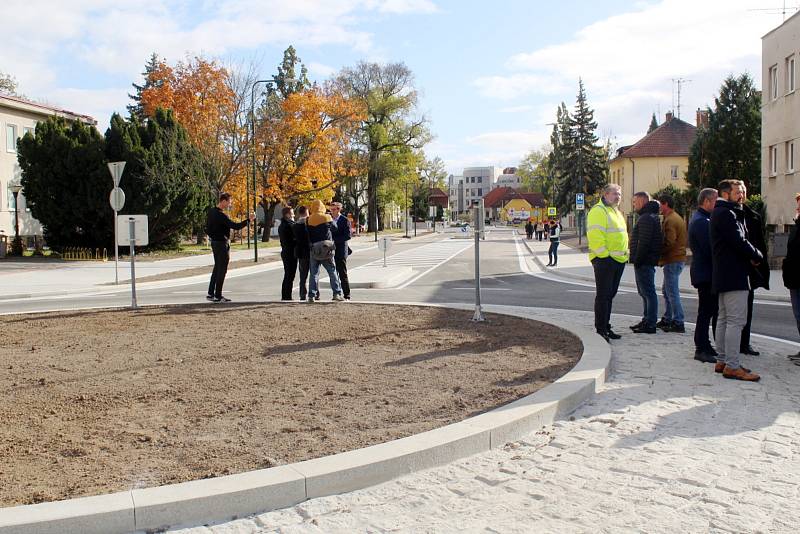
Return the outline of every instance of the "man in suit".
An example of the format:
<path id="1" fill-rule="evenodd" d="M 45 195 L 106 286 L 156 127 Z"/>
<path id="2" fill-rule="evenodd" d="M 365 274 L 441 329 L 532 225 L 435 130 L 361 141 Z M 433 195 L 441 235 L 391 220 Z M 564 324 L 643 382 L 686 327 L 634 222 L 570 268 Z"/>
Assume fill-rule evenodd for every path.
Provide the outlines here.
<path id="1" fill-rule="evenodd" d="M 281 257 L 284 269 L 284 275 L 282 283 L 281 296 L 281 300 L 292 300 L 292 290 L 295 276 L 298 264 L 296 253 L 296 238 L 293 230 L 294 224 L 294 212 L 292 207 L 287 206 L 282 209 L 282 218 L 278 230 L 279 237 L 281 248 Z"/>
<path id="2" fill-rule="evenodd" d="M 344 299 L 349 301 L 351 297 L 347 268 L 347 259 L 351 251 L 347 243 L 351 238 L 350 224 L 347 218 L 341 215 L 342 204 L 339 202 L 334 202 L 329 206 L 334 230 L 333 237 L 336 246 L 334 259 L 337 272 L 339 276 L 342 288 Z"/>
<path id="3" fill-rule="evenodd" d="M 295 240 L 295 255 L 297 259 L 299 271 L 299 286 L 300 300 L 305 301 L 307 297 L 307 282 L 309 274 L 310 262 L 310 241 L 306 224 L 306 220 L 308 215 L 308 210 L 306 206 L 299 206 L 297 209 L 297 219 L 293 228 Z M 314 298 L 319 298 L 315 294 Z"/>

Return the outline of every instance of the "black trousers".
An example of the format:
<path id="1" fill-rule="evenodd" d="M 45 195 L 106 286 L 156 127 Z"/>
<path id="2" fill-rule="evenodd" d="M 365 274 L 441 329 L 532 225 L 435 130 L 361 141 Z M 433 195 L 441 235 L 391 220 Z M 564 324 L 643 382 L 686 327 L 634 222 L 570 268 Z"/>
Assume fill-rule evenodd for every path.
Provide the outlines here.
<path id="1" fill-rule="evenodd" d="M 596 331 L 599 333 L 606 333 L 610 328 L 610 319 L 612 308 L 612 302 L 617 293 L 625 265 L 617 261 L 610 257 L 604 258 L 596 258 L 591 262 L 594 270 L 596 289 L 596 294 L 594 306 L 595 322 Z"/>
<path id="2" fill-rule="evenodd" d="M 718 295 L 712 292 L 710 283 L 698 286 L 698 306 L 694 341 L 696 350 L 704 350 L 713 348 L 709 336 L 709 328 L 712 322 L 716 325 L 716 320 L 718 312 Z"/>
<path id="3" fill-rule="evenodd" d="M 281 296 L 282 300 L 292 300 L 292 291 L 294 280 L 298 265 L 298 261 L 293 253 L 288 253 L 281 251 L 281 258 L 283 263 L 284 273 L 281 290 Z"/>
<path id="4" fill-rule="evenodd" d="M 750 340 L 752 319 L 754 298 L 754 290 L 750 290 L 748 293 L 747 310 L 747 320 L 741 334 L 740 343 L 740 353 L 750 346 Z"/>
<path id="5" fill-rule="evenodd" d="M 229 263 L 230 251 L 230 246 L 227 240 L 220 241 L 212 240 L 211 245 L 214 261 L 214 267 L 211 276 L 208 290 L 208 294 L 218 298 L 222 297 L 222 290 Z"/>
<path id="6" fill-rule="evenodd" d="M 309 273 L 310 265 L 310 258 L 299 258 L 297 259 L 299 270 L 299 284 L 300 300 L 305 300 L 307 296 L 307 282 Z"/>
<path id="7" fill-rule="evenodd" d="M 350 289 L 348 276 L 347 269 L 347 257 L 341 258 L 336 257 L 335 260 L 335 264 L 336 270 L 340 279 L 343 295 L 346 299 L 350 297 Z"/>

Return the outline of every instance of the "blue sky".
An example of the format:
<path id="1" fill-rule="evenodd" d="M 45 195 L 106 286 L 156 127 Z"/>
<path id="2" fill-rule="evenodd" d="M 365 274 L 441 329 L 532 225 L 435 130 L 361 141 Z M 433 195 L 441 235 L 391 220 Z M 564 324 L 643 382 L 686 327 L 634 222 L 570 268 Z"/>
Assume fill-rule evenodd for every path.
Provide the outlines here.
<path id="1" fill-rule="evenodd" d="M 515 166 L 527 151 L 547 142 L 556 107 L 562 101 L 573 107 L 579 76 L 583 78 L 601 135 L 620 145 L 633 142 L 643 135 L 654 111 L 661 121 L 673 103 L 672 78 L 689 79 L 682 89 L 682 118 L 693 124 L 695 108 L 712 104 L 715 93 L 726 74 L 748 71 L 761 86 L 761 36 L 782 22 L 781 15 L 756 10 L 779 6 L 778 0 L 659 0 L 634 2 L 617 0 L 493 0 L 198 0 L 194 1 L 10 0 L 3 1 L 4 46 L 0 47 L 0 70 L 14 75 L 26 96 L 95 116 L 104 130 L 113 111 L 124 111 L 131 82 L 138 81 L 145 62 L 153 50 L 173 63 L 188 54 L 202 54 L 225 62 L 256 61 L 263 76 L 273 75 L 284 50 L 291 43 L 311 70 L 312 77 L 321 80 L 356 61 L 405 62 L 415 74 L 421 112 L 428 116 L 435 141 L 425 149 L 430 157 L 441 156 L 452 173 L 471 165 Z"/>

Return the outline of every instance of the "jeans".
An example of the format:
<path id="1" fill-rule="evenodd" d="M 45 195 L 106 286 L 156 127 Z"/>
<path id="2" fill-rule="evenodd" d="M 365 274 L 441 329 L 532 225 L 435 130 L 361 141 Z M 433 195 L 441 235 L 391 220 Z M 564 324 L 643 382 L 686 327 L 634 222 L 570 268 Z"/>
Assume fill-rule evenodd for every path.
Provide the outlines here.
<path id="1" fill-rule="evenodd" d="M 800 289 L 789 289 L 793 313 L 797 324 L 798 333 L 800 334 Z"/>
<path id="2" fill-rule="evenodd" d="M 624 270 L 625 264 L 617 261 L 610 257 L 604 258 L 596 258 L 591 262 L 594 270 L 596 289 L 596 295 L 594 304 L 595 326 L 597 332 L 603 334 L 607 332 L 610 328 L 610 318 L 613 299 L 617 293 L 621 278 Z"/>
<path id="3" fill-rule="evenodd" d="M 298 258 L 299 276 L 299 286 L 300 300 L 305 300 L 307 296 L 307 281 L 309 273 L 310 263 L 310 258 Z"/>
<path id="4" fill-rule="evenodd" d="M 214 265 L 211 276 L 208 290 L 208 294 L 218 298 L 222 297 L 222 290 L 229 262 L 229 254 L 230 246 L 227 240 L 212 240 L 211 245 L 214 261 Z"/>
<path id="5" fill-rule="evenodd" d="M 712 322 L 716 324 L 718 309 L 718 297 L 712 291 L 710 282 L 709 284 L 702 284 L 697 287 L 698 293 L 698 306 L 696 324 L 694 335 L 694 342 L 696 350 L 705 350 L 712 347 L 709 336 L 709 327 Z"/>
<path id="6" fill-rule="evenodd" d="M 684 262 L 674 262 L 663 265 L 663 270 L 664 280 L 663 278 L 662 292 L 665 302 L 665 312 L 663 316 L 667 321 L 672 321 L 682 325 L 684 322 L 684 313 L 680 299 L 679 278 L 684 266 Z"/>
<path id="7" fill-rule="evenodd" d="M 716 332 L 716 340 L 718 356 L 717 361 L 725 363 L 727 367 L 734 369 L 740 368 L 739 353 L 739 345 L 742 329 L 746 321 L 748 290 L 738 290 L 720 293 L 718 298 L 719 308 Z"/>
<path id="8" fill-rule="evenodd" d="M 559 241 L 551 241 L 548 253 L 549 261 L 550 265 L 556 265 L 558 260 L 558 256 L 557 251 L 559 245 Z"/>
<path id="9" fill-rule="evenodd" d="M 281 258 L 283 263 L 284 273 L 281 291 L 281 296 L 282 300 L 292 300 L 292 290 L 298 263 L 296 258 L 293 253 L 286 253 L 282 251 L 281 254 Z"/>
<path id="10" fill-rule="evenodd" d="M 637 290 L 643 301 L 643 313 L 642 317 L 646 326 L 651 327 L 655 327 L 658 317 L 658 299 L 655 284 L 655 265 L 641 265 L 639 266 L 634 266 L 635 277 Z"/>
<path id="11" fill-rule="evenodd" d="M 310 260 L 310 270 L 309 274 L 310 278 L 309 287 L 309 296 L 315 296 L 319 295 L 319 268 L 321 264 L 328 273 L 331 286 L 334 295 L 341 294 L 342 292 L 338 274 L 337 274 L 333 259 L 326 260 L 321 262 L 312 257 Z"/>

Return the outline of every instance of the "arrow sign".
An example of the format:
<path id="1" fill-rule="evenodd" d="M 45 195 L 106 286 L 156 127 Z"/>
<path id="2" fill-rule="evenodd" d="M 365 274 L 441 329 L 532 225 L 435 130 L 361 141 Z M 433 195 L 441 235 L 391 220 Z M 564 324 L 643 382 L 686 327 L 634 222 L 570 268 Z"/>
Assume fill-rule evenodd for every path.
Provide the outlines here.
<path id="1" fill-rule="evenodd" d="M 121 178 L 123 173 L 126 162 L 122 161 L 120 162 L 109 162 L 108 167 L 113 179 L 115 188 L 118 187 Z"/>

